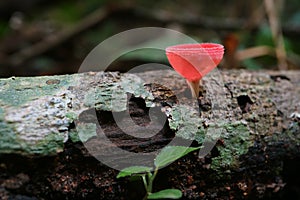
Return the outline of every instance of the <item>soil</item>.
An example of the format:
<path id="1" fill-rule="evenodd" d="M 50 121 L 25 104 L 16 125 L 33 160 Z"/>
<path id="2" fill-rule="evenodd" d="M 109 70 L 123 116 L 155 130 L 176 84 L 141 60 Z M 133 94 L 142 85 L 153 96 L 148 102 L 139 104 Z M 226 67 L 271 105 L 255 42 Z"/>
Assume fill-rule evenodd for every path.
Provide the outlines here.
<path id="1" fill-rule="evenodd" d="M 142 199 L 145 192 L 140 180 L 132 180 L 128 178 L 116 179 L 118 171 L 104 165 L 91 155 L 82 143 L 68 141 L 65 145 L 64 151 L 55 156 L 49 157 L 34 156 L 28 157 L 17 155 L 0 155 L 0 199 L 21 200 L 51 199 Z M 154 191 L 170 188 L 180 189 L 183 193 L 183 199 L 279 199 L 300 199 L 300 181 L 296 179 L 300 163 L 298 158 L 289 159 L 288 157 L 283 161 L 277 159 L 271 152 L 285 147 L 278 145 L 268 151 L 264 151 L 264 145 L 257 143 L 247 154 L 242 156 L 240 166 L 235 169 L 224 169 L 217 172 L 210 168 L 211 158 L 219 154 L 215 149 L 203 159 L 198 158 L 197 152 L 192 153 L 180 159 L 168 166 L 160 170 L 154 184 Z M 164 129 L 150 139 L 136 139 L 123 133 L 112 119 L 111 112 L 98 112 L 98 120 L 107 135 L 121 148 L 135 152 L 153 151 L 166 145 L 175 136 L 166 123 Z M 150 122 L 146 107 L 140 99 L 132 98 L 130 104 L 130 113 L 133 120 L 140 125 L 146 125 Z M 81 116 L 88 116 L 88 111 Z M 198 146 L 194 142 L 191 146 Z M 283 165 L 283 170 L 278 169 Z"/>

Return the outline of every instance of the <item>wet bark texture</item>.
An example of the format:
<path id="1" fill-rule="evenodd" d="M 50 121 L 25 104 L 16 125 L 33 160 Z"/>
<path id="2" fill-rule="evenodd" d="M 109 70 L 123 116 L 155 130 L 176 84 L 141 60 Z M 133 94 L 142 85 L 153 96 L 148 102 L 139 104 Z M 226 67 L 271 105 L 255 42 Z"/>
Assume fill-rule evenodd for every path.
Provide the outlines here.
<path id="1" fill-rule="evenodd" d="M 154 106 L 153 102 L 158 106 L 162 107 L 165 112 L 172 111 L 173 107 L 180 107 L 179 115 L 184 115 L 183 110 L 197 107 L 188 98 L 180 96 L 190 96 L 185 81 L 172 71 L 167 70 L 141 73 L 136 75 L 130 74 L 109 73 L 97 72 L 61 76 L 29 77 L 15 77 L 0 80 L 1 87 L 0 132 L 2 140 L 0 146 L 0 153 L 38 154 L 49 155 L 62 151 L 63 143 L 67 141 L 74 129 L 71 125 L 82 113 L 94 108 L 99 111 L 113 112 L 121 112 L 126 110 L 129 95 L 145 102 L 144 108 Z M 173 117 L 169 115 L 169 121 L 175 131 L 180 131 L 179 125 L 188 128 L 199 126 L 205 129 L 205 124 L 228 123 L 237 123 L 244 124 L 247 130 L 255 138 L 259 138 L 273 136 L 275 132 L 280 137 L 284 137 L 284 132 L 295 133 L 298 129 L 298 124 L 300 109 L 299 97 L 300 93 L 299 72 L 295 71 L 276 72 L 268 71 L 259 72 L 239 71 L 224 71 L 220 75 L 216 73 L 203 79 L 202 90 L 199 101 L 201 117 L 196 114 L 184 118 L 179 122 Z M 82 140 L 87 140 L 94 135 L 83 133 Z M 183 137 L 189 139 L 195 136 L 186 136 L 183 132 Z M 180 105 L 190 105 L 181 109 Z M 190 121 L 201 124 L 191 124 Z"/>
<path id="2" fill-rule="evenodd" d="M 126 182 L 117 183 L 115 178 L 117 171 L 103 166 L 90 155 L 98 152 L 101 156 L 108 155 L 117 147 L 130 152 L 154 152 L 166 145 L 177 136 L 185 141 L 192 140 L 195 146 L 205 144 L 205 140 L 213 143 L 214 147 L 204 158 L 198 158 L 198 152 L 170 165 L 157 179 L 165 181 L 170 177 L 174 177 L 169 181 L 173 187 L 183 190 L 185 198 L 194 199 L 204 198 L 215 199 L 217 194 L 220 198 L 231 194 L 237 198 L 245 197 L 251 194 L 254 199 L 265 195 L 268 190 L 273 194 L 281 190 L 287 181 L 291 188 L 298 184 L 295 180 L 299 163 L 294 161 L 299 160 L 300 121 L 300 71 L 266 71 L 254 72 L 237 70 L 233 71 L 214 72 L 202 79 L 200 98 L 196 101 L 191 99 L 191 94 L 185 81 L 172 70 L 128 74 L 96 72 L 59 76 L 29 77 L 15 77 L 0 80 L 0 138 L 0 152 L 1 162 L 0 169 L 4 177 L 0 177 L 0 197 L 7 197 L 11 194 L 7 190 L 28 194 L 42 198 L 68 198 L 81 197 L 84 190 L 87 197 L 106 197 L 110 194 L 112 199 L 128 198 L 131 193 Z M 115 114 L 122 117 L 129 113 L 130 118 L 125 118 L 125 128 L 116 122 Z M 131 160 L 122 154 L 114 155 L 112 162 Z M 147 128 L 159 132 L 149 138 L 141 134 L 147 134 Z M 156 119 L 150 116 L 156 117 L 164 123 L 152 123 Z M 89 149 L 80 142 L 96 148 Z M 136 199 L 140 197 L 134 196 L 130 199 Z M 215 182 L 216 178 L 223 181 Z M 27 171 L 32 168 L 36 170 Z"/>

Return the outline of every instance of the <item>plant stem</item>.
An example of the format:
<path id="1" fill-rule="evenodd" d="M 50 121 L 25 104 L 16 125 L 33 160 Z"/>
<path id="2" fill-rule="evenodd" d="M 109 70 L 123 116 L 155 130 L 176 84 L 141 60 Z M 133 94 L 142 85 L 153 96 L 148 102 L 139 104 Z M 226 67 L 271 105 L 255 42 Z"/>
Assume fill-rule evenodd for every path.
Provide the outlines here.
<path id="1" fill-rule="evenodd" d="M 148 198 L 148 193 L 146 193 L 146 194 L 143 199 L 143 200 L 147 200 Z"/>
<path id="2" fill-rule="evenodd" d="M 147 192 L 147 184 L 148 186 L 146 178 L 146 174 L 145 174 L 141 176 L 143 177 L 142 178 L 146 192 Z"/>
<path id="3" fill-rule="evenodd" d="M 153 183 L 154 180 L 158 172 L 158 168 L 155 168 L 154 172 L 152 175 L 149 171 L 148 176 L 148 183 L 147 185 L 147 181 L 145 176 L 142 176 L 143 180 L 146 190 L 146 194 L 143 199 L 143 200 L 147 200 L 148 196 L 148 195 L 152 193 Z"/>
<path id="4" fill-rule="evenodd" d="M 144 184 L 146 193 L 143 199 L 143 200 L 147 200 L 148 196 L 148 184 L 146 178 L 146 174 L 144 174 L 143 176 L 142 174 L 142 179 Z M 148 174 L 148 180 L 149 178 L 149 172 Z M 150 175 L 151 177 L 151 172 Z"/>
<path id="5" fill-rule="evenodd" d="M 147 191 L 148 195 L 150 193 L 152 193 L 153 186 L 153 182 L 158 172 L 158 168 L 155 168 L 153 175 L 150 177 Z"/>

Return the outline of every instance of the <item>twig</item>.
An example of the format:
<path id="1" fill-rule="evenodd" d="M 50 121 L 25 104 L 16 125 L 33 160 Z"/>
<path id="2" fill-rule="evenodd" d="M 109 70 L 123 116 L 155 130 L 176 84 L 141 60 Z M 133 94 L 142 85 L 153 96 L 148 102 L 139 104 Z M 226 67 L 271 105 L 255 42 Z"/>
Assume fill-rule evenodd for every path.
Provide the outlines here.
<path id="1" fill-rule="evenodd" d="M 163 10 L 156 10 L 156 12 L 152 12 L 144 9 L 139 9 L 135 11 L 135 13 L 138 17 L 149 18 L 153 20 L 156 20 L 160 22 L 167 23 L 172 23 L 174 22 L 190 26 L 193 26 L 209 28 L 221 30 L 228 30 L 235 29 L 238 27 L 242 27 L 245 22 L 244 20 L 238 19 L 225 18 L 225 19 L 216 18 L 208 16 L 185 16 L 181 15 L 181 16 L 170 14 Z"/>
<path id="2" fill-rule="evenodd" d="M 275 53 L 274 49 L 268 46 L 255 46 L 257 47 L 252 47 L 242 50 L 237 51 L 235 56 L 236 60 L 241 61 L 246 59 L 258 57 L 267 55 L 271 55 L 271 56 L 275 54 Z"/>
<path id="3" fill-rule="evenodd" d="M 283 38 L 281 27 L 279 20 L 278 13 L 275 6 L 274 1 L 275 0 L 264 0 L 265 6 L 269 21 L 270 27 L 272 33 L 273 39 L 275 46 L 276 55 L 278 62 L 278 68 L 281 70 L 286 70 L 287 68 L 287 62 L 286 55 Z"/>
<path id="4" fill-rule="evenodd" d="M 255 19 L 229 18 L 224 18 L 205 16 L 176 16 L 172 14 L 167 13 L 164 11 L 157 9 L 154 13 L 144 9 L 135 9 L 135 16 L 139 18 L 147 18 L 151 20 L 155 20 L 164 23 L 172 23 L 174 22 L 182 24 L 186 26 L 193 26 L 206 28 L 216 30 L 241 30 L 241 28 L 256 30 L 260 27 L 260 23 L 255 23 L 256 20 L 261 21 L 259 16 L 255 16 L 259 19 Z M 300 35 L 300 26 L 295 25 L 293 26 L 283 26 L 282 28 L 284 33 L 291 35 Z M 260 11 L 260 7 L 257 7 L 258 11 L 256 11 L 252 14 L 254 15 Z"/>
<path id="5" fill-rule="evenodd" d="M 95 11 L 80 21 L 74 26 L 65 29 L 60 32 L 53 34 L 52 34 L 41 41 L 37 43 L 23 49 L 18 52 L 14 53 L 9 59 L 8 64 L 14 66 L 19 65 L 32 58 L 36 56 L 40 55 L 62 43 L 76 35 L 106 19 L 109 14 L 111 14 L 111 10 L 107 10 L 107 8 L 100 8 Z M 126 7 L 115 9 L 119 11 L 122 10 L 130 9 L 127 7 Z"/>

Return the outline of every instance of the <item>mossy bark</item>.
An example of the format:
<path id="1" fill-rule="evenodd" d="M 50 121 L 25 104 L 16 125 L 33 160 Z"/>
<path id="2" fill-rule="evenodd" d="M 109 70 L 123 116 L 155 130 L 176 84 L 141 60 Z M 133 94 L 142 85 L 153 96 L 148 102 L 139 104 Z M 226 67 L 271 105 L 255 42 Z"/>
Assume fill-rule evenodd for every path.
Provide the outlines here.
<path id="1" fill-rule="evenodd" d="M 29 77 L 15 77 L 0 80 L 0 138 L 0 153 L 13 153 L 27 155 L 52 155 L 62 151 L 65 142 L 70 138 L 75 141 L 79 139 L 86 141 L 96 135 L 96 127 L 88 124 L 74 128 L 70 125 L 78 119 L 81 113 L 94 108 L 99 111 L 120 112 L 127 110 L 128 94 L 143 98 L 147 107 L 160 106 L 164 112 L 168 115 L 169 125 L 178 135 L 186 139 L 192 139 L 201 143 L 209 138 L 223 142 L 216 143 L 220 156 L 213 159 L 213 166 L 227 166 L 235 164 L 238 158 L 254 146 L 256 141 L 262 141 L 266 146 L 281 143 L 289 143 L 289 150 L 298 146 L 300 139 L 299 135 L 300 101 L 300 71 L 286 71 L 282 72 L 268 71 L 253 72 L 238 70 L 221 72 L 220 76 L 211 75 L 203 78 L 199 101 L 200 113 L 192 106 L 195 102 L 188 98 L 189 94 L 188 87 L 184 79 L 180 78 L 174 71 L 164 70 L 166 71 L 152 71 L 135 74 L 111 72 L 94 72 L 78 74 L 57 76 Z M 210 128 L 214 130 L 221 127 L 220 132 L 209 132 Z M 163 78 L 157 74 L 164 74 Z"/>
<path id="2" fill-rule="evenodd" d="M 126 109 L 126 93 L 131 93 L 144 98 L 150 103 L 152 95 L 144 89 L 143 82 L 131 74 L 107 73 L 99 72 L 97 73 L 91 72 L 87 73 L 58 76 L 28 77 L 12 77 L 8 79 L 0 79 L 0 106 L 0 135 L 1 139 L 0 144 L 0 153 L 15 153 L 29 155 L 33 154 L 50 155 L 55 154 L 63 150 L 63 144 L 68 140 L 70 131 L 70 126 L 73 122 L 84 111 L 93 108 L 105 111 L 121 111 Z M 119 102 L 113 106 L 112 101 Z"/>

